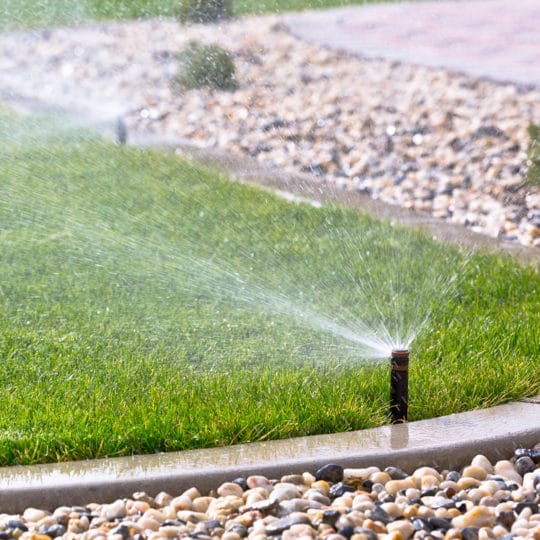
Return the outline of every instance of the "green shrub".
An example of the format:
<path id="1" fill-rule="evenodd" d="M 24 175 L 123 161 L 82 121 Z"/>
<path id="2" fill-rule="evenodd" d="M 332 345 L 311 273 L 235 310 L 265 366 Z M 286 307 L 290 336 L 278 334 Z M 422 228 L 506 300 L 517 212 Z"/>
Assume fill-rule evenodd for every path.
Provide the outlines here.
<path id="1" fill-rule="evenodd" d="M 538 125 L 531 123 L 528 128 L 528 132 L 531 139 L 528 154 L 528 164 L 527 183 L 530 185 L 540 186 L 540 125 Z"/>
<path id="2" fill-rule="evenodd" d="M 232 4 L 231 0 L 181 0 L 177 10 L 178 19 L 183 23 L 191 22 L 196 23 L 210 23 L 219 21 L 231 17 L 232 13 Z"/>
<path id="3" fill-rule="evenodd" d="M 221 89 L 233 89 L 237 87 L 234 62 L 231 54 L 221 47 L 214 44 L 208 46 L 192 40 L 184 50 L 179 53 L 177 57 L 180 63 L 178 74 L 173 78 L 172 83 L 173 87 L 178 86 L 191 89 L 205 86 L 209 86 Z"/>

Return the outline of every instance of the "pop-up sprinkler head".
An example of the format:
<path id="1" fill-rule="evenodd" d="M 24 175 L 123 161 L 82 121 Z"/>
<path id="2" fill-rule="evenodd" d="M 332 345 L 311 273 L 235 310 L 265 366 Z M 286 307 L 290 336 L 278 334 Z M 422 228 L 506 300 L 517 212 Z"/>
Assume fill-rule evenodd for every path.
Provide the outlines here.
<path id="1" fill-rule="evenodd" d="M 409 354 L 409 350 L 400 350 L 398 349 L 391 352 L 391 370 L 390 393 L 390 410 L 391 420 L 393 424 L 402 423 L 407 421 L 408 400 L 408 374 Z"/>

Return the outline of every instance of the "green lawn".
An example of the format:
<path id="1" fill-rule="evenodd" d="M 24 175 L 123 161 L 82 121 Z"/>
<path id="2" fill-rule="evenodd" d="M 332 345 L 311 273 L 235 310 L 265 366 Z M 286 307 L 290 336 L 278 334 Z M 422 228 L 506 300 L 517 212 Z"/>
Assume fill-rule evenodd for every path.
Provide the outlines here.
<path id="1" fill-rule="evenodd" d="M 0 116 L 0 356 L 0 464 L 29 463 L 202 447 L 371 427 L 387 423 L 389 369 L 387 360 L 365 360 L 371 355 L 361 343 L 363 323 L 380 333 L 381 323 L 404 334 L 409 326 L 420 332 L 412 345 L 410 380 L 410 420 L 416 420 L 503 402 L 540 393 L 540 280 L 537 271 L 508 259 L 482 254 L 471 255 L 347 209 L 288 203 L 265 192 L 230 181 L 215 171 L 187 163 L 168 153 L 116 146 L 56 119 Z"/>
<path id="2" fill-rule="evenodd" d="M 178 0 L 2 0 L 0 7 L 0 27 L 43 27 L 52 25 L 75 24 L 90 20 L 115 19 L 126 19 L 142 17 L 169 16 L 174 16 L 178 5 Z M 339 6 L 351 4 L 362 4 L 375 2 L 380 0 L 261 0 L 234 0 L 233 7 L 235 14 L 259 14 L 283 11 L 289 11 Z"/>

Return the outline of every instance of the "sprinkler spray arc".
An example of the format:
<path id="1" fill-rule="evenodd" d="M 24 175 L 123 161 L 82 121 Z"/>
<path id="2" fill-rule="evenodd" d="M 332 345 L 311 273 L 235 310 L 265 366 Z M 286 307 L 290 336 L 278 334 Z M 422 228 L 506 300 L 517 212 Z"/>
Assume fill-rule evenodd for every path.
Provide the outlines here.
<path id="1" fill-rule="evenodd" d="M 408 378 L 409 350 L 405 349 L 394 349 L 391 353 L 391 368 L 390 391 L 390 414 L 392 424 L 403 423 L 407 421 L 408 405 Z"/>

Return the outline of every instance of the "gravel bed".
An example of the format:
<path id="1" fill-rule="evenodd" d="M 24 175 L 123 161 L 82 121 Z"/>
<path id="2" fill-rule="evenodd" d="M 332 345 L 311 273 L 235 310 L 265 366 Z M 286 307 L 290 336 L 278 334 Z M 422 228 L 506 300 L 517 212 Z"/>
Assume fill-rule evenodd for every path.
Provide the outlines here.
<path id="1" fill-rule="evenodd" d="M 143 492 L 134 493 L 132 497 L 104 504 L 90 503 L 85 506 L 60 506 L 52 512 L 29 507 L 20 515 L 0 514 L 0 539 L 47 540 L 54 538 L 94 540 L 160 540 L 179 538 L 220 539 L 227 540 L 277 538 L 284 539 L 370 540 L 447 539 L 478 540 L 505 539 L 540 539 L 540 448 L 539 444 L 531 449 L 518 449 L 512 458 L 492 463 L 480 453 L 460 471 L 437 470 L 431 467 L 420 467 L 410 474 L 395 467 L 346 469 L 331 463 L 312 473 L 288 475 L 276 480 L 257 475 L 234 479 L 219 486 L 215 492 L 202 495 L 195 486 L 179 494 L 160 493 L 153 497 Z"/>
<path id="2" fill-rule="evenodd" d="M 491 236 L 540 247 L 540 188 L 524 185 L 529 138 L 526 129 L 530 121 L 540 122 L 540 90 L 496 83 L 436 70 L 381 60 L 368 60 L 312 46 L 292 37 L 278 15 L 244 18 L 216 26 L 181 26 L 169 19 L 85 26 L 74 29 L 53 29 L 29 33 L 0 34 L 0 95 L 14 94 L 87 111 L 102 118 L 123 115 L 128 132 L 135 130 L 173 136 L 192 145 L 255 157 L 265 166 L 288 171 L 314 174 L 318 181 L 360 191 L 389 203 L 429 212 L 435 216 Z M 179 69 L 176 55 L 191 39 L 221 44 L 234 54 L 239 85 L 235 91 L 198 90 L 172 91 L 169 82 Z"/>

